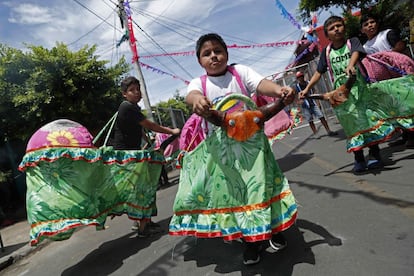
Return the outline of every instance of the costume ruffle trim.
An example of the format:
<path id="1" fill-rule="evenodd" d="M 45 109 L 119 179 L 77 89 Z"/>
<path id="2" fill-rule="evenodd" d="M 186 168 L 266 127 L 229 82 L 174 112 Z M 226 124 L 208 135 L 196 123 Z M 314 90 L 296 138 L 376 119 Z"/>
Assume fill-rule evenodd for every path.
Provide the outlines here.
<path id="1" fill-rule="evenodd" d="M 95 216 L 84 218 L 64 218 L 33 223 L 31 226 L 30 235 L 30 242 L 31 246 L 36 246 L 42 241 L 47 238 L 51 240 L 58 241 L 69 239 L 77 228 L 85 226 L 96 226 L 96 230 L 103 230 L 104 228 L 105 222 L 108 216 L 112 217 L 127 214 L 128 218 L 132 220 L 138 220 L 140 221 L 145 220 L 149 221 L 155 210 L 151 208 L 139 206 L 129 203 L 119 203 L 113 208 L 107 210 Z"/>
<path id="2" fill-rule="evenodd" d="M 218 224 L 211 223 L 207 225 L 200 224 L 198 221 L 198 215 L 193 215 L 173 216 L 169 229 L 169 234 L 175 236 L 193 236 L 201 238 L 215 238 L 219 237 L 225 240 L 232 240 L 242 238 L 247 241 L 252 242 L 271 239 L 272 234 L 284 231 L 290 227 L 295 223 L 297 216 L 297 208 L 296 204 L 293 204 L 282 214 L 271 221 L 266 223 L 257 223 L 256 225 L 249 227 L 241 227 L 238 223 L 234 221 L 233 224 L 226 227 L 222 227 Z M 267 217 L 268 208 L 265 209 L 250 211 L 249 216 L 260 218 L 261 217 Z M 207 221 L 220 221 L 220 217 L 227 214 L 210 214 L 206 220 Z"/>
<path id="3" fill-rule="evenodd" d="M 347 145 L 347 152 L 351 152 L 360 150 L 366 147 L 384 142 L 392 138 L 395 133 L 401 129 L 412 131 L 414 131 L 414 120 L 411 116 L 410 118 L 394 118 L 380 121 L 375 127 L 362 131 L 360 131 L 348 138 Z M 395 121 L 391 123 L 390 121 Z"/>
<path id="4" fill-rule="evenodd" d="M 33 167 L 37 166 L 42 162 L 53 162 L 60 158 L 68 158 L 77 161 L 84 161 L 88 163 L 101 162 L 105 164 L 125 164 L 131 162 L 144 162 L 159 163 L 161 164 L 166 162 L 164 157 L 159 151 L 137 150 L 115 150 L 111 147 L 91 148 L 58 147 L 50 147 L 48 148 L 43 148 L 27 152 L 24 156 L 22 161 L 19 165 L 19 170 L 24 171 L 29 167 Z"/>
<path id="5" fill-rule="evenodd" d="M 208 209 L 204 211 L 200 210 L 177 211 L 171 220 L 169 234 L 175 236 L 184 236 L 188 235 L 203 238 L 213 238 L 220 237 L 226 240 L 232 240 L 242 238 L 248 241 L 257 241 L 269 239 L 273 233 L 281 232 L 288 228 L 295 222 L 297 214 L 297 206 L 289 190 L 282 195 L 277 196 L 267 204 L 266 203 L 246 206 L 242 206 L 235 208 L 222 208 L 216 211 Z M 269 222 L 269 215 L 271 219 Z"/>

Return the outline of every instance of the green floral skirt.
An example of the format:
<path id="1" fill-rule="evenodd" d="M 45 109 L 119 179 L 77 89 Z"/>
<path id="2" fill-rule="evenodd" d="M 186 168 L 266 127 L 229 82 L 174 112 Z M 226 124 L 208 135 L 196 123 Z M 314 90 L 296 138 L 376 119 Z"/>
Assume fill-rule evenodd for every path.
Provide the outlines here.
<path id="1" fill-rule="evenodd" d="M 397 131 L 401 129 L 414 130 L 414 75 L 409 75 L 403 77 L 385 80 L 367 85 L 360 75 L 347 100 L 334 109 L 347 137 L 347 142 L 346 146 L 348 152 L 359 150 L 367 146 L 386 141 Z"/>
<path id="2" fill-rule="evenodd" d="M 24 157 L 19 169 L 26 172 L 27 186 L 27 193 L 26 197 L 28 222 L 31 226 L 30 235 L 31 245 L 36 245 L 44 239 L 60 240 L 69 239 L 77 227 L 95 225 L 98 230 L 103 229 L 107 216 L 127 214 L 130 219 L 137 220 L 148 220 L 157 212 L 155 201 L 158 182 L 164 157 L 160 153 L 152 151 L 138 150 L 123 151 L 110 148 L 90 148 L 57 147 L 40 149 L 28 152 Z"/>
<path id="3" fill-rule="evenodd" d="M 179 186 L 173 208 L 174 214 L 170 222 L 169 231 L 170 235 L 189 235 L 198 237 L 209 238 L 221 237 L 227 240 L 242 238 L 247 241 L 257 241 L 269 239 L 271 235 L 289 228 L 295 221 L 297 214 L 297 206 L 287 180 L 278 166 L 271 149 L 268 139 L 261 130 L 244 142 L 238 142 L 228 137 L 222 129 L 217 129 L 213 134 L 201 143 L 191 152 L 185 154 L 182 160 Z"/>

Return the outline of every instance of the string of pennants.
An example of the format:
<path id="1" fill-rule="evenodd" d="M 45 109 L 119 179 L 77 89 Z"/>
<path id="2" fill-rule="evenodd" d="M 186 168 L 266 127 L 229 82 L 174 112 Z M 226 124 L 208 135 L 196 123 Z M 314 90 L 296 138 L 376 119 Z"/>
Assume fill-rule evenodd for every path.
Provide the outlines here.
<path id="1" fill-rule="evenodd" d="M 141 66 L 149 70 L 153 70 L 151 71 L 164 75 L 168 75 L 174 78 L 175 79 L 177 79 L 182 80 L 187 86 L 189 83 L 189 81 L 182 78 L 159 69 L 144 63 L 140 62 L 139 61 L 140 66 Z"/>
<path id="2" fill-rule="evenodd" d="M 308 42 L 308 40 L 301 40 L 297 41 L 275 42 L 259 44 L 247 45 L 236 45 L 238 44 L 227 45 L 228 50 L 229 49 L 243 49 L 256 48 L 277 47 L 283 47 L 295 45 L 303 44 Z M 167 56 L 191 56 L 195 55 L 195 51 L 185 51 L 181 52 L 177 52 L 167 53 L 156 54 L 150 55 L 140 56 L 140 58 L 149 58 Z"/>
<path id="3" fill-rule="evenodd" d="M 302 44 L 312 42 L 303 52 L 296 57 L 294 61 L 285 68 L 291 67 L 296 62 L 302 58 L 303 56 L 312 51 L 317 44 L 317 38 L 311 35 L 313 28 L 316 27 L 317 20 L 316 13 L 312 15 L 312 27 L 303 26 L 297 22 L 293 16 L 289 13 L 279 0 L 275 0 L 276 5 L 280 11 L 281 15 L 297 28 L 305 33 L 306 40 L 278 42 L 248 45 L 236 45 L 238 44 L 227 45 L 228 48 L 239 49 L 246 49 L 270 47 L 283 47 Z M 149 58 L 165 56 L 191 56 L 195 55 L 195 51 L 189 51 L 166 53 L 142 56 L 138 56 L 138 52 L 136 46 L 136 40 L 133 31 L 131 14 L 128 1 L 124 1 L 128 20 L 126 33 L 117 44 L 117 48 L 125 41 L 129 38 L 129 42 L 133 55 L 132 62 L 139 62 L 142 67 L 152 71 L 163 75 L 167 75 L 180 80 L 187 84 L 190 82 L 178 76 L 138 61 L 141 58 Z"/>

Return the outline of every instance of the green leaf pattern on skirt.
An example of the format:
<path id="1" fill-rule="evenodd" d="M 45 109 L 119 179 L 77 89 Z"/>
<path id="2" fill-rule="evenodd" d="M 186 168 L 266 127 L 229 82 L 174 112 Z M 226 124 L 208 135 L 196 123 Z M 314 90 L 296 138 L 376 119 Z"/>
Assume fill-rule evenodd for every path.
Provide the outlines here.
<path id="1" fill-rule="evenodd" d="M 170 224 L 170 235 L 193 235 L 203 237 L 223 237 L 229 240 L 242 237 L 246 239 L 259 240 L 269 238 L 272 233 L 282 231 L 294 223 L 297 210 L 296 202 L 289 188 L 288 182 L 277 164 L 267 138 L 261 130 L 248 140 L 244 142 L 238 142 L 228 137 L 222 129 L 218 129 L 191 152 L 184 155 L 180 177 L 179 187 L 173 207 L 174 215 Z M 283 194 L 282 198 L 277 198 Z"/>
<path id="2" fill-rule="evenodd" d="M 376 143 L 384 141 L 398 129 L 414 129 L 414 75 L 410 75 L 402 77 L 382 81 L 370 84 L 366 84 L 361 75 L 358 75 L 357 82 L 351 90 L 348 100 L 334 109 L 347 137 L 347 150 L 352 151 L 366 146 L 372 143 Z"/>
<path id="3" fill-rule="evenodd" d="M 101 160 L 107 160 L 105 156 L 101 158 L 94 157 L 107 154 L 112 155 L 119 154 L 112 151 L 95 149 L 95 156 L 91 155 L 85 160 L 76 160 L 62 156 L 88 156 L 83 153 L 90 153 L 93 149 L 72 149 L 48 149 L 43 152 L 29 152 L 24 160 L 36 160 L 36 166 L 26 166 L 27 188 L 27 207 L 28 221 L 31 225 L 30 237 L 32 245 L 36 245 L 46 237 L 55 240 L 60 240 L 69 238 L 77 227 L 88 225 L 95 225 L 98 230 L 103 228 L 108 215 L 119 215 L 126 214 L 132 219 L 148 219 L 157 212 L 155 199 L 163 158 L 159 153 L 152 153 L 144 157 L 137 151 L 132 151 L 126 154 L 120 153 L 122 163 L 104 164 Z M 46 156 L 56 156 L 50 161 L 41 161 Z M 134 160 L 129 157 L 139 158 Z"/>

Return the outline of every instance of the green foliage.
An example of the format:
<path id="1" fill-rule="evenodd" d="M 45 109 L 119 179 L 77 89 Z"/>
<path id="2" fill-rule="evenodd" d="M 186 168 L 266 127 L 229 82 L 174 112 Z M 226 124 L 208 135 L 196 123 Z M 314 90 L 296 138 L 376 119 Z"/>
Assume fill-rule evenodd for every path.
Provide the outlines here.
<path id="1" fill-rule="evenodd" d="M 353 16 L 352 13 L 348 12 L 344 12 L 343 16 L 344 16 L 346 24 L 346 37 L 350 38 L 353 37 L 357 37 L 361 38 L 360 25 L 360 17 L 358 16 Z"/>
<path id="2" fill-rule="evenodd" d="M 355 1 L 340 0 L 336 1 L 324 0 L 325 1 L 313 0 L 301 0 L 299 4 L 299 16 L 305 24 L 309 24 L 310 18 L 310 13 L 314 11 L 324 10 L 334 7 L 341 7 L 343 10 L 343 15 L 346 20 L 347 30 L 347 37 L 360 37 L 363 42 L 364 38 L 361 36 L 360 29 L 359 17 L 351 15 L 352 9 L 359 9 L 363 13 L 369 10 L 377 15 L 381 19 L 380 26 L 383 28 L 395 28 L 400 30 L 403 38 L 408 38 L 409 33 L 408 24 L 409 20 L 414 17 L 414 2 L 406 0 L 406 1 L 384 0 L 375 1 L 371 0 Z"/>
<path id="3" fill-rule="evenodd" d="M 12 175 L 11 170 L 3 171 L 0 170 L 0 184 L 4 183 L 8 183 L 6 182 L 10 181 L 11 175 Z"/>
<path id="4" fill-rule="evenodd" d="M 28 45 L 29 52 L 14 49 L 0 44 L 0 108 L 1 128 L 8 139 L 20 139 L 27 140 L 35 130 L 47 123 L 60 118 L 66 118 L 81 123 L 93 133 L 102 128 L 105 123 L 117 110 L 121 97 L 118 85 L 123 76 L 128 72 L 129 67 L 123 58 L 115 65 L 111 67 L 107 66 L 108 61 L 99 60 L 99 56 L 95 55 L 96 46 L 90 47 L 86 46 L 76 52 L 72 52 L 63 44 L 58 44 L 50 50 L 40 46 Z"/>
<path id="5" fill-rule="evenodd" d="M 375 1 L 367 0 L 360 1 L 350 0 L 352 1 L 346 0 L 339 0 L 335 1 L 329 0 L 301 0 L 299 3 L 299 11 L 300 17 L 304 22 L 308 24 L 310 20 L 310 13 L 316 11 L 323 10 L 327 10 L 334 7 L 341 7 L 345 10 L 349 10 L 353 8 L 365 6 Z"/>

